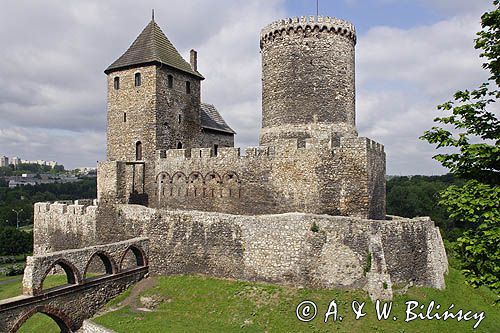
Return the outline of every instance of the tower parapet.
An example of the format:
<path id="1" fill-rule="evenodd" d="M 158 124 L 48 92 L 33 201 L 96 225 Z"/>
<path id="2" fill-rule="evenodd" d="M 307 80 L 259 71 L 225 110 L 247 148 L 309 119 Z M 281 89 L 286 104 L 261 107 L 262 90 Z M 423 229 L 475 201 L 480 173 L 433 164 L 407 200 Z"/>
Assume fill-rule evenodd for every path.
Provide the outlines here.
<path id="1" fill-rule="evenodd" d="M 287 32 L 291 30 L 297 31 L 300 27 L 304 32 L 308 26 L 312 31 L 317 27 L 320 31 L 324 31 L 336 33 L 350 37 L 356 42 L 356 33 L 355 26 L 350 22 L 328 16 L 300 16 L 302 17 L 287 18 L 276 21 L 268 25 L 261 30 L 261 43 L 269 40 L 273 38 L 274 34 L 280 34 L 284 31 Z"/>
<path id="2" fill-rule="evenodd" d="M 262 126 L 260 138 L 260 145 L 271 145 L 279 139 L 297 138 L 301 143 L 310 137 L 323 140 L 338 136 L 357 136 L 355 125 L 355 54 L 356 34 L 354 26 L 350 22 L 330 17 L 312 17 L 291 18 L 277 21 L 262 29 L 260 42 L 262 57 L 262 105 Z"/>

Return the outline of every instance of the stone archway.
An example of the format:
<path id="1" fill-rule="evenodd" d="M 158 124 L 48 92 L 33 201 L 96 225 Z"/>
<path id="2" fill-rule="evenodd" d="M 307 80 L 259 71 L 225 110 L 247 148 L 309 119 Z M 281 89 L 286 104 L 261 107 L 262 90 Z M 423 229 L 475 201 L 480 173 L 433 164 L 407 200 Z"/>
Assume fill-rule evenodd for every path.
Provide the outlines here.
<path id="1" fill-rule="evenodd" d="M 13 333 L 17 332 L 26 321 L 34 315 L 38 313 L 41 313 L 46 315 L 56 322 L 60 329 L 62 333 L 71 333 L 73 324 L 69 318 L 61 311 L 52 307 L 43 305 L 34 308 L 28 311 L 21 315 L 12 328 L 9 333 Z"/>

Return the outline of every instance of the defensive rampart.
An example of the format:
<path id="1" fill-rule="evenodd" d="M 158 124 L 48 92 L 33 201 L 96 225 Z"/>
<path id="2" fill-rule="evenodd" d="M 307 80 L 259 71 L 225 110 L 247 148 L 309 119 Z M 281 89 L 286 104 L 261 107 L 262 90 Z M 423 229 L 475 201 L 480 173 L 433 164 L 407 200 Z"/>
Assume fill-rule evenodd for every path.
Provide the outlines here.
<path id="1" fill-rule="evenodd" d="M 302 147 L 297 139 L 280 140 L 276 146 L 247 147 L 245 156 L 240 154 L 240 148 L 219 148 L 217 155 L 209 148 L 183 149 L 159 151 L 154 168 L 156 179 L 146 182 L 144 187 L 149 199 L 149 206 L 171 209 L 187 209 L 247 215 L 295 212 L 351 216 L 366 218 L 383 219 L 385 215 L 385 155 L 383 146 L 366 138 L 342 138 L 331 141 L 320 141 L 312 138 L 306 139 Z M 131 185 L 137 177 L 133 169 L 127 167 L 127 162 L 108 161 L 100 164 L 100 173 L 105 174 L 106 180 L 98 183 L 99 201 L 129 202 L 128 195 L 131 191 Z"/>

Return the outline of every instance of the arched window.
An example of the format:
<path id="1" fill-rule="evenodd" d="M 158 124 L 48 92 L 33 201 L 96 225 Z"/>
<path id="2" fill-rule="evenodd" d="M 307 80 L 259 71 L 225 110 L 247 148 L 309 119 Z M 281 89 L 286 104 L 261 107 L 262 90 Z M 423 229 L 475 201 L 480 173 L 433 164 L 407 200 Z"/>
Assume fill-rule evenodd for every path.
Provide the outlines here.
<path id="1" fill-rule="evenodd" d="M 142 160 L 142 144 L 139 140 L 137 143 L 136 141 L 135 153 L 136 151 L 136 160 Z"/>
<path id="2" fill-rule="evenodd" d="M 136 87 L 141 86 L 141 73 L 135 73 L 135 85 Z"/>
<path id="3" fill-rule="evenodd" d="M 214 144 L 213 150 L 214 156 L 217 156 L 218 154 L 218 144 Z"/>
<path id="4" fill-rule="evenodd" d="M 114 77 L 114 89 L 117 90 L 120 88 L 120 82 L 119 77 Z"/>
<path id="5" fill-rule="evenodd" d="M 169 88 L 173 88 L 173 77 L 172 75 L 168 75 L 167 78 L 168 89 Z"/>
<path id="6" fill-rule="evenodd" d="M 189 94 L 191 93 L 191 85 L 190 81 L 186 81 L 186 93 Z"/>
<path id="7" fill-rule="evenodd" d="M 177 147 L 177 149 L 182 149 L 183 146 L 181 142 L 178 142 Z"/>

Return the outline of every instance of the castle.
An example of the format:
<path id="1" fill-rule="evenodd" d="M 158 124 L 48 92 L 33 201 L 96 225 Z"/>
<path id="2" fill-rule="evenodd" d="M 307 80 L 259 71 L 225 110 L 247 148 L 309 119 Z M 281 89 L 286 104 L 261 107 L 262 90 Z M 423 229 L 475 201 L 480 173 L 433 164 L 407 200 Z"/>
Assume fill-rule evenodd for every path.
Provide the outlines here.
<path id="1" fill-rule="evenodd" d="M 428 218 L 405 219 L 385 216 L 385 154 L 383 145 L 357 135 L 355 123 L 355 90 L 354 65 L 356 34 L 354 26 L 345 21 L 328 17 L 313 16 L 276 21 L 264 28 L 260 37 L 262 60 L 262 126 L 259 146 L 246 148 L 244 152 L 234 146 L 234 132 L 214 106 L 201 101 L 201 84 L 204 79 L 197 66 L 197 52 L 191 51 L 189 63 L 184 60 L 153 19 L 140 34 L 127 51 L 106 69 L 108 94 L 107 115 L 107 160 L 98 164 L 98 200 L 70 203 L 35 203 L 34 256 L 143 237 L 150 241 L 147 253 L 150 273 L 157 274 L 201 273 L 208 275 L 316 287 L 363 288 L 374 298 L 391 298 L 393 284 L 413 284 L 443 288 L 448 263 L 439 231 Z"/>

